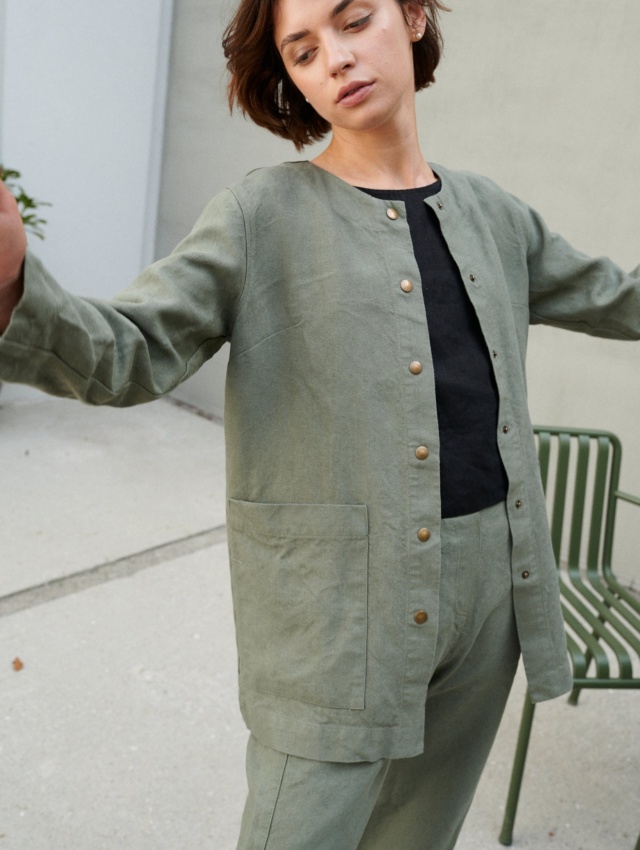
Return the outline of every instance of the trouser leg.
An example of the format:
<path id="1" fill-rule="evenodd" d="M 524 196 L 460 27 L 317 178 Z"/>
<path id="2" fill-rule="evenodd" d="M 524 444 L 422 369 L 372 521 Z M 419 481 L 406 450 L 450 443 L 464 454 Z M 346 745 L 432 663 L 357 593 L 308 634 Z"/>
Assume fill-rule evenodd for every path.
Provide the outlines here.
<path id="1" fill-rule="evenodd" d="M 249 791 L 238 850 L 452 850 L 466 814 L 499 725 L 518 662 L 519 650 L 512 604 L 511 575 L 511 543 L 504 504 L 473 515 L 444 521 L 442 572 L 436 666 L 426 699 L 424 752 L 415 758 L 351 764 L 310 761 L 270 750 L 251 738 L 246 759 Z"/>
<path id="2" fill-rule="evenodd" d="M 341 763 L 313 761 L 285 754 L 263 746 L 252 736 L 247 747 L 247 771 L 249 794 L 244 812 L 238 850 L 355 850 L 380 792 L 389 763 L 386 759 L 375 762 Z"/>
<path id="3" fill-rule="evenodd" d="M 519 647 L 513 612 L 510 567 L 511 542 L 503 506 L 496 506 L 471 517 L 445 521 L 443 567 L 442 593 L 437 651 L 438 665 L 428 691 L 425 712 L 425 732 L 424 751 L 420 756 L 392 761 L 379 797 L 358 850 L 448 850 L 454 847 L 500 723 L 518 663 Z"/>

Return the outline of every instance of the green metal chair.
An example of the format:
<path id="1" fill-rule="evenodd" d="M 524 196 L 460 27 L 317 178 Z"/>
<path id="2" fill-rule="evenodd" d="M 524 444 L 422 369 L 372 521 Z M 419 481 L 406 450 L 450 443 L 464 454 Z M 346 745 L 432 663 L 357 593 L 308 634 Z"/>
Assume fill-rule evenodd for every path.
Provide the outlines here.
<path id="1" fill-rule="evenodd" d="M 609 432 L 537 426 L 534 430 L 537 438 L 539 465 L 549 513 L 553 548 L 557 563 L 567 643 L 573 674 L 573 689 L 569 698 L 571 704 L 576 705 L 582 688 L 640 689 L 640 599 L 617 581 L 612 568 L 612 555 L 617 506 L 620 500 L 640 507 L 640 498 L 618 490 L 622 448 L 617 437 Z M 513 830 L 535 707 L 526 693 L 505 813 L 499 840 L 504 846 L 512 845 Z M 635 849 L 640 850 L 640 837 Z"/>

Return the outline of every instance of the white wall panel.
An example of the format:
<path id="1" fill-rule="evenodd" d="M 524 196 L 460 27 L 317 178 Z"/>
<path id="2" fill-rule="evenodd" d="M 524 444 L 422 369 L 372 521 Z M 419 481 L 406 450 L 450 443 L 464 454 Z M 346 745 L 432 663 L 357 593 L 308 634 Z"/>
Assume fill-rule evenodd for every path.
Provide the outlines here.
<path id="1" fill-rule="evenodd" d="M 100 3 L 87 3 L 82 0 L 5 0 L 4 57 L 0 160 L 23 173 L 23 183 L 30 194 L 52 202 L 44 242 L 31 238 L 32 246 L 66 287 L 83 295 L 109 296 L 124 285 L 152 258 L 154 250 L 172 5 L 171 0 L 104 0 Z"/>

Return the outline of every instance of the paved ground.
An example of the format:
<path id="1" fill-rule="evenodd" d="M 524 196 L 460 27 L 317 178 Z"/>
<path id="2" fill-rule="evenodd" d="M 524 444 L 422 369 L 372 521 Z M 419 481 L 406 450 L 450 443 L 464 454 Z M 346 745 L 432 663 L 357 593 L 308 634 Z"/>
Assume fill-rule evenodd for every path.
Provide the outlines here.
<path id="1" fill-rule="evenodd" d="M 233 850 L 245 791 L 243 757 L 246 734 L 237 709 L 234 644 L 224 523 L 224 468 L 222 427 L 168 401 L 130 410 L 94 410 L 71 402 L 48 400 L 5 386 L 0 394 L 0 510 L 3 517 L 0 562 L 0 850 Z M 514 847 L 532 850 L 633 850 L 640 827 L 640 693 L 586 693 L 578 710 L 559 700 L 538 709 Z M 457 850 L 486 850 L 496 847 L 524 686 L 520 677 Z"/>

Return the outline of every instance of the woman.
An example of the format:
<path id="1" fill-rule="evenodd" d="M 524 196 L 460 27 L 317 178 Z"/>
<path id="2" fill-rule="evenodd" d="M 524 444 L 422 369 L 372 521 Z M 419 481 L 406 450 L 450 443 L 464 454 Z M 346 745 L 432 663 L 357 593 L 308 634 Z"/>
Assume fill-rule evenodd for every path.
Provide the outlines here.
<path id="1" fill-rule="evenodd" d="M 50 392 L 118 406 L 153 400 L 189 376 L 227 340 L 231 345 L 225 413 L 230 558 L 238 643 L 241 708 L 251 734 L 247 757 L 249 791 L 238 847 L 254 850 L 449 850 L 453 848 L 500 720 L 521 651 L 534 700 L 556 697 L 570 688 L 556 578 L 526 401 L 524 358 L 530 320 L 617 338 L 640 338 L 640 280 L 605 260 L 590 260 L 550 233 L 536 213 L 483 178 L 428 165 L 416 133 L 415 91 L 432 83 L 441 48 L 437 0 L 243 0 L 225 36 L 231 99 L 258 123 L 301 146 L 332 131 L 330 144 L 315 160 L 259 170 L 213 199 L 186 240 L 108 304 L 66 294 L 29 253 L 12 200 L 3 192 L 0 222 L 0 379 L 30 382 Z"/>

